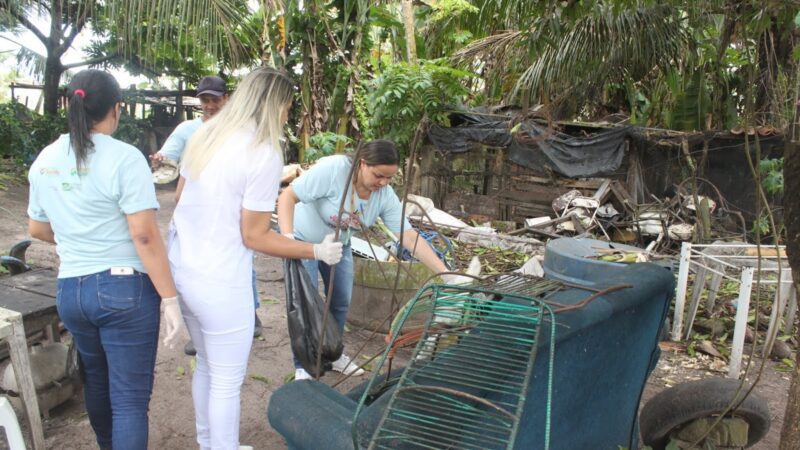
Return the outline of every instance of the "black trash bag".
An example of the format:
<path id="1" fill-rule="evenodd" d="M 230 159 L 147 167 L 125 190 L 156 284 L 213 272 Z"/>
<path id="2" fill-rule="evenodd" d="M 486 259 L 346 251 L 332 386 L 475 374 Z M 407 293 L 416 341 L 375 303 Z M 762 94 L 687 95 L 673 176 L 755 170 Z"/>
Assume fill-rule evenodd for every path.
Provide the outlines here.
<path id="1" fill-rule="evenodd" d="M 310 276 L 299 260 L 285 259 L 284 264 L 288 329 L 293 353 L 305 370 L 314 377 L 318 376 L 316 372 L 317 357 L 320 346 L 320 334 L 325 313 L 325 301 L 311 283 Z M 342 332 L 331 314 L 329 313 L 322 347 L 321 372 L 319 376 L 332 369 L 332 363 L 342 355 L 343 349 L 343 341 Z"/>

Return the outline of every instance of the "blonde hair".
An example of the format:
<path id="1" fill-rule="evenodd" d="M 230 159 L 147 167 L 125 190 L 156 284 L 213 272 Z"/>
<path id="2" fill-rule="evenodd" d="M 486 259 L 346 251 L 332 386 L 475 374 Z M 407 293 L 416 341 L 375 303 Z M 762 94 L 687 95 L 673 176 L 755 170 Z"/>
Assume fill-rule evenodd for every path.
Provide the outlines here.
<path id="1" fill-rule="evenodd" d="M 197 179 L 217 152 L 221 150 L 224 143 L 233 133 L 250 124 L 255 124 L 255 135 L 254 146 L 269 142 L 274 152 L 280 150 L 280 140 L 283 134 L 282 112 L 292 102 L 293 88 L 291 81 L 281 73 L 271 68 L 259 68 L 247 75 L 241 82 L 232 96 L 218 113 L 202 125 L 189 140 L 182 164 L 187 170 L 190 178 Z"/>

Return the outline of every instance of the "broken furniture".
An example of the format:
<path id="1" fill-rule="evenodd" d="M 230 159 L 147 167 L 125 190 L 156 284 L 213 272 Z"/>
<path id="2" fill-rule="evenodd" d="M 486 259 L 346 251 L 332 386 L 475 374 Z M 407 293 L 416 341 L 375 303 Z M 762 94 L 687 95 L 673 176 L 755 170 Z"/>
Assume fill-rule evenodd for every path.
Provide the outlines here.
<path id="1" fill-rule="evenodd" d="M 466 388 L 458 383 L 440 379 L 421 406 L 441 397 L 447 388 L 460 392 L 465 408 L 507 416 L 493 407 L 505 402 L 520 405 L 520 410 L 511 414 L 519 418 L 513 447 L 508 447 L 497 441 L 483 448 L 543 448 L 546 434 L 550 436 L 550 449 L 638 447 L 637 411 L 645 382 L 658 357 L 658 334 L 667 312 L 675 283 L 671 272 L 647 263 L 628 266 L 610 272 L 591 287 L 565 286 L 543 299 L 557 309 L 555 337 L 550 336 L 551 319 L 545 316 L 540 327 L 544 330 L 535 341 L 536 358 L 528 358 L 531 366 L 521 392 L 514 395 L 496 389 Z M 353 449 L 353 428 L 360 448 L 377 444 L 373 438 L 383 436 L 381 420 L 393 410 L 389 406 L 412 381 L 423 388 L 416 391 L 423 396 L 426 370 L 435 372 L 438 364 L 451 366 L 450 361 L 458 361 L 458 368 L 470 377 L 470 368 L 476 367 L 475 380 L 486 381 L 479 371 L 494 360 L 500 368 L 502 363 L 497 355 L 477 353 L 466 341 L 480 338 L 481 325 L 476 325 L 472 331 L 456 339 L 441 338 L 437 344 L 423 338 L 416 346 L 414 362 L 401 371 L 401 378 L 381 372 L 391 345 L 387 348 L 370 381 L 344 395 L 317 381 L 290 382 L 273 393 L 268 408 L 269 423 L 284 437 L 290 449 Z M 475 299 L 481 293 L 491 300 L 485 306 L 484 318 L 490 318 L 495 306 L 511 306 L 519 300 L 519 295 L 504 295 L 503 283 L 493 278 L 488 284 L 466 287 L 443 287 L 448 292 L 465 291 Z M 460 432 L 467 425 L 457 421 L 448 435 L 464 443 L 475 435 Z M 438 354 L 432 359 L 425 357 L 426 345 L 438 345 Z M 603 294 L 602 289 L 621 285 L 632 286 Z M 429 337 L 432 324 L 442 324 L 431 319 L 426 323 Z M 520 343 L 508 341 L 508 347 L 516 347 Z M 552 401 L 548 402 L 548 391 L 552 387 Z M 437 420 L 447 421 L 446 417 L 437 414 Z M 397 448 L 420 448 L 404 444 Z M 552 369 L 552 386 L 547 382 Z M 497 383 L 506 381 L 500 376 Z M 448 448 L 467 448 L 457 445 Z"/>
<path id="2" fill-rule="evenodd" d="M 762 246 L 759 265 L 759 250 L 757 245 L 738 243 L 718 243 L 702 245 L 683 242 L 681 249 L 672 337 L 673 342 L 690 337 L 691 328 L 699 306 L 700 296 L 706 285 L 706 275 L 711 275 L 707 305 L 708 309 L 713 307 L 717 293 L 723 278 L 740 284 L 739 295 L 736 304 L 736 313 L 731 355 L 729 363 L 728 377 L 739 379 L 752 289 L 754 280 L 759 279 L 761 284 L 778 284 L 772 308 L 764 351 L 764 356 L 769 356 L 784 314 L 786 326 L 792 327 L 797 309 L 797 294 L 792 283 L 791 270 L 786 259 L 785 246 L 779 246 L 777 253 L 774 246 Z M 688 312 L 686 310 L 686 303 L 689 275 L 691 269 L 696 271 L 693 293 Z M 780 273 L 779 279 L 772 280 L 762 277 L 770 273 Z M 684 315 L 686 326 L 684 334 Z"/>
<path id="3" fill-rule="evenodd" d="M 0 307 L 10 309 L 22 314 L 26 333 L 31 337 L 38 333 L 44 333 L 44 337 L 48 340 L 55 342 L 60 341 L 60 334 L 58 330 L 59 318 L 55 302 L 57 273 L 50 269 L 41 269 L 30 270 L 13 276 L 0 278 Z"/>
<path id="4" fill-rule="evenodd" d="M 540 339 L 540 333 L 545 317 L 550 317 L 548 331 L 553 337 L 555 330 L 552 309 L 542 299 L 562 288 L 560 282 L 517 276 L 504 276 L 466 289 L 454 286 L 430 285 L 420 290 L 411 308 L 405 310 L 392 335 L 388 348 L 392 348 L 409 334 L 417 338 L 419 343 L 388 404 L 380 423 L 370 441 L 369 448 L 382 449 L 425 447 L 452 448 L 514 448 Z M 420 311 L 422 306 L 427 312 L 428 322 L 419 333 L 407 330 L 407 320 L 413 311 Z M 545 403 L 552 403 L 552 360 L 550 360 L 548 376 L 540 382 L 548 385 Z M 549 447 L 549 416 L 544 437 L 544 448 Z M 551 338 L 548 353 L 552 355 L 555 342 Z M 367 384 L 367 392 L 374 386 Z"/>
<path id="5" fill-rule="evenodd" d="M 0 310 L 7 310 L 20 315 L 20 330 L 25 333 L 22 338 L 26 344 L 42 342 L 56 343 L 60 342 L 59 319 L 56 304 L 57 274 L 54 270 L 41 268 L 25 271 L 12 276 L 0 277 Z M 34 410 L 41 431 L 40 411 L 48 418 L 49 410 L 62 403 L 80 391 L 80 380 L 74 374 L 74 370 L 64 378 L 50 382 L 40 389 L 35 390 L 36 401 L 33 403 L 23 394 L 22 398 L 23 406 L 27 413 L 30 421 Z M 35 389 L 31 368 L 31 357 L 26 349 L 25 356 L 27 369 L 22 370 L 22 378 L 31 378 L 31 389 Z M 17 385 L 24 394 L 26 386 L 17 378 Z M 31 429 L 35 436 L 36 428 L 31 424 Z M 14 361 L 14 352 L 12 348 L 12 365 Z M 64 359 L 64 365 L 68 365 L 68 359 Z M 15 364 L 14 373 L 19 373 Z M 24 263 L 24 251 L 21 259 Z M 43 379 L 37 375 L 36 379 Z"/>

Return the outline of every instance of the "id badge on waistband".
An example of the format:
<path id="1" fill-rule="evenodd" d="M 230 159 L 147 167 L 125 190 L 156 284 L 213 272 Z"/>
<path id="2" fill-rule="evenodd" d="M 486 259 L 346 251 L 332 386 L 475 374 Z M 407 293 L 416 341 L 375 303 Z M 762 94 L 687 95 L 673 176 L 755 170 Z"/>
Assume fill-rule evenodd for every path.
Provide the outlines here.
<path id="1" fill-rule="evenodd" d="M 134 273 L 134 268 L 132 267 L 111 267 L 110 269 L 110 273 L 112 276 L 129 275 L 133 275 Z"/>

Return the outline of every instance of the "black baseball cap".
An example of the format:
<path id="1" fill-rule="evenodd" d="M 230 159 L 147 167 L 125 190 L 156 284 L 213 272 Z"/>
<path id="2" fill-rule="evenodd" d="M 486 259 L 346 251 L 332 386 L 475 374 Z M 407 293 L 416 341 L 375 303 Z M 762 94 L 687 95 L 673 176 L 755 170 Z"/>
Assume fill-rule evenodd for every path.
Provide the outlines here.
<path id="1" fill-rule="evenodd" d="M 225 81 L 219 77 L 213 76 L 208 76 L 201 79 L 197 89 L 197 96 L 204 95 L 222 96 L 226 94 L 227 91 Z"/>

